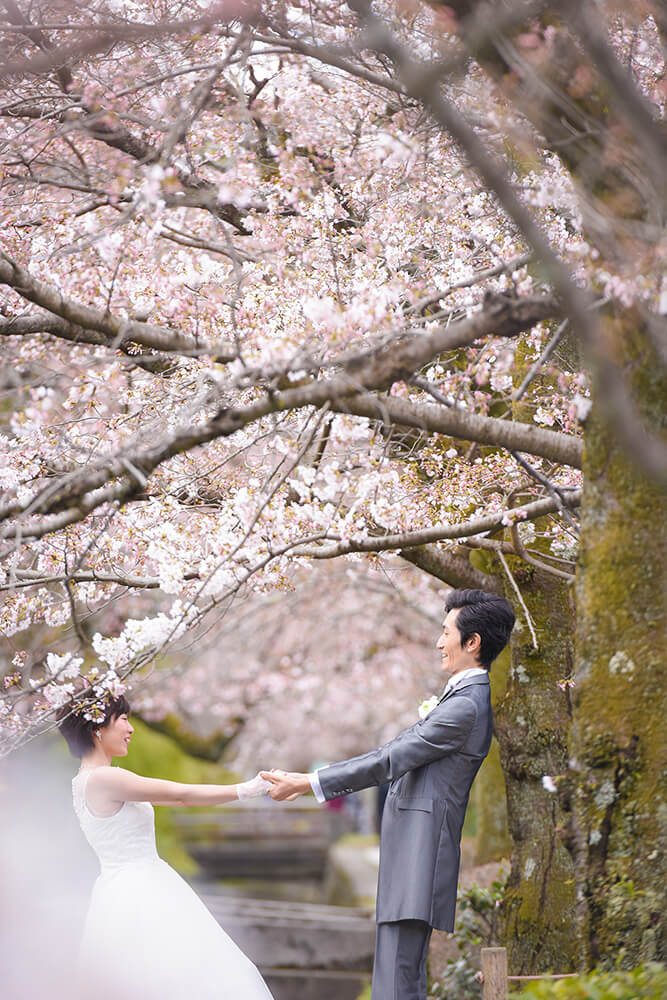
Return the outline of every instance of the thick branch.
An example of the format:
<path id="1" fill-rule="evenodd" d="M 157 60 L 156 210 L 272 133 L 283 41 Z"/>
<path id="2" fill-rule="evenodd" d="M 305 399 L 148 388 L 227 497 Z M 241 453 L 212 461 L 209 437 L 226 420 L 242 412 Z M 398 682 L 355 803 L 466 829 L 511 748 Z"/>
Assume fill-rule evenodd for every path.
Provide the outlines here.
<path id="1" fill-rule="evenodd" d="M 453 587 L 479 589 L 502 595 L 502 587 L 497 577 L 475 569 L 467 560 L 443 551 L 435 545 L 426 545 L 421 547 L 406 549 L 401 552 L 401 557 L 423 571 Z"/>
<path id="2" fill-rule="evenodd" d="M 576 468 L 581 468 L 583 447 L 581 439 L 574 436 L 549 430 L 525 423 L 483 416 L 453 407 L 443 407 L 425 403 L 415 403 L 396 397 L 380 397 L 369 394 L 363 394 L 332 402 L 332 409 L 386 422 L 405 425 L 455 438 L 521 451 Z"/>

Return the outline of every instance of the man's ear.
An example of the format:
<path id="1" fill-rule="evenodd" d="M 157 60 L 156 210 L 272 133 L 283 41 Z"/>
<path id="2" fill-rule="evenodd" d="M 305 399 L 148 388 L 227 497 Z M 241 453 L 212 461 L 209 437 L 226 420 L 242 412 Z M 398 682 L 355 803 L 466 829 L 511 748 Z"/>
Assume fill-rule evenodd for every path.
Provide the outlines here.
<path id="1" fill-rule="evenodd" d="M 480 653 L 481 647 L 481 637 L 479 633 L 474 633 L 469 638 L 466 643 L 466 649 L 470 652 L 476 654 Z"/>

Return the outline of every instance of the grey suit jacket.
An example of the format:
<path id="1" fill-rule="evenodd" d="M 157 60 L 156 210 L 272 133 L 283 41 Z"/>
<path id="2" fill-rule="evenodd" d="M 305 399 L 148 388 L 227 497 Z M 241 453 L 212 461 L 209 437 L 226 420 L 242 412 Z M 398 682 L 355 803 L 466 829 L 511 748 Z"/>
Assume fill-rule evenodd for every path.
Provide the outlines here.
<path id="1" fill-rule="evenodd" d="M 389 743 L 369 753 L 320 769 L 318 775 L 323 794 L 327 800 L 391 780 L 382 820 L 376 920 L 380 923 L 416 918 L 445 931 L 453 931 L 460 853 L 460 838 L 471 785 L 478 770 L 489 750 L 493 725 L 488 676 L 476 675 L 465 679 L 442 699 L 427 717 L 401 733 Z"/>

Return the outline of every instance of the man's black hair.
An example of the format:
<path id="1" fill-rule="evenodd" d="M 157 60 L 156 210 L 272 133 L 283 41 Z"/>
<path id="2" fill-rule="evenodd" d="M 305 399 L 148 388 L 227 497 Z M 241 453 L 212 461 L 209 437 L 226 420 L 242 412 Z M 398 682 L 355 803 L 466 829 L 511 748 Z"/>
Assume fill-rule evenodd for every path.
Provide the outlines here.
<path id="1" fill-rule="evenodd" d="M 515 614 L 509 601 L 499 596 L 475 589 L 451 590 L 445 601 L 445 614 L 454 609 L 460 609 L 455 622 L 460 633 L 462 646 L 476 633 L 480 635 L 481 643 L 479 657 L 481 666 L 489 670 L 492 663 L 508 643 L 515 620 Z"/>

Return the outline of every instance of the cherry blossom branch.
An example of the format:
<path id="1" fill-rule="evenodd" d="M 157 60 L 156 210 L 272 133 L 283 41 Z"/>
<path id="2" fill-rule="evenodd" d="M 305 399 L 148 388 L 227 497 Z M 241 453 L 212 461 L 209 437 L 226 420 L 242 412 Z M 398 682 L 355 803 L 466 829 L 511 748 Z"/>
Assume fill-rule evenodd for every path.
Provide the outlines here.
<path id="1" fill-rule="evenodd" d="M 39 537 L 81 520 L 96 507 L 111 500 L 126 502 L 138 486 L 126 473 L 128 460 L 147 479 L 160 464 L 216 438 L 230 436 L 243 427 L 272 413 L 330 402 L 332 410 L 416 427 L 454 437 L 520 450 L 575 467 L 580 467 L 582 446 L 580 439 L 523 423 L 482 416 L 454 408 L 444 408 L 426 404 L 413 404 L 394 397 L 377 397 L 371 394 L 355 395 L 348 380 L 341 377 L 336 380 L 317 382 L 311 386 L 272 394 L 247 407 L 222 409 L 219 415 L 199 429 L 185 428 L 158 446 L 106 459 L 101 467 L 82 470 L 61 478 L 31 500 L 22 504 L 12 502 L 0 509 L 0 522 L 16 514 L 49 514 L 64 506 L 63 514 L 54 514 L 41 523 L 23 526 L 9 525 L 1 534 L 9 539 L 20 534 Z M 104 484 L 119 477 L 121 482 L 104 490 Z"/>
<path id="2" fill-rule="evenodd" d="M 524 457 L 515 451 L 511 451 L 512 456 L 523 469 L 536 481 L 545 487 L 556 503 L 558 511 L 562 514 L 576 533 L 578 533 L 578 527 L 576 522 L 572 516 L 566 508 L 567 500 L 567 496 L 560 487 L 555 484 L 546 476 L 527 462 Z"/>
<path id="3" fill-rule="evenodd" d="M 418 313 L 447 297 L 454 291 L 473 286 L 493 277 L 518 270 L 530 262 L 535 256 L 531 253 L 516 256 L 507 261 L 502 261 L 498 264 L 486 269 L 475 272 L 472 276 L 450 284 L 441 291 L 437 290 L 412 304 L 406 311 L 407 314 Z"/>
<path id="4" fill-rule="evenodd" d="M 76 343 L 86 343 L 94 345 L 108 345 L 108 338 L 99 332 L 75 325 L 48 311 L 41 311 L 7 318 L 0 316 L 0 337 L 25 336 L 37 334 L 49 334 L 58 338 Z M 156 374 L 163 374 L 175 369 L 176 362 L 173 356 L 159 352 L 147 353 L 137 351 L 133 341 L 126 341 L 118 345 L 118 349 L 126 355 L 128 363 Z"/>
<path id="5" fill-rule="evenodd" d="M 80 337 L 86 342 L 104 344 L 113 349 L 122 349 L 132 344 L 137 344 L 160 351 L 172 351 L 179 352 L 200 351 L 195 338 L 175 330 L 131 319 L 126 320 L 78 302 L 65 296 L 55 287 L 34 277 L 30 272 L 0 250 L 0 284 L 8 285 L 25 299 L 47 310 L 65 322 L 66 326 L 54 322 L 49 332 L 69 340 L 79 340 L 77 327 L 87 331 L 95 331 L 102 336 L 97 339 L 90 340 L 91 334 Z M 210 353 L 223 363 L 234 360 L 237 356 L 236 350 L 226 343 L 210 347 Z"/>
<path id="6" fill-rule="evenodd" d="M 24 504 L 12 503 L 0 509 L 0 521 L 17 513 L 48 514 L 68 508 L 48 524 L 26 527 L 33 538 L 79 520 L 97 506 L 112 499 L 125 502 L 137 488 L 136 475 L 128 475 L 128 464 L 146 480 L 163 461 L 220 437 L 230 436 L 243 427 L 273 413 L 329 404 L 333 410 L 401 423 L 453 436 L 513 448 L 577 467 L 581 459 L 581 443 L 576 438 L 530 425 L 476 415 L 459 409 L 409 403 L 395 397 L 378 397 L 358 392 L 364 388 L 382 388 L 419 368 L 444 351 L 463 346 L 489 333 L 508 336 L 531 326 L 556 309 L 550 299 L 516 300 L 497 298 L 484 311 L 447 328 L 412 337 L 348 358 L 346 373 L 286 391 L 271 391 L 246 407 L 222 407 L 213 419 L 198 427 L 187 426 L 152 447 L 122 453 L 60 478 Z M 17 527 L 5 528 L 5 537 L 16 537 Z M 122 481 L 108 490 L 102 488 L 116 478 Z"/>
<path id="7" fill-rule="evenodd" d="M 512 400 L 517 401 L 521 400 L 527 389 L 537 374 L 548 361 L 559 343 L 567 327 L 569 321 L 566 317 L 558 326 L 552 335 L 540 356 L 531 366 L 519 387 L 512 393 Z"/>
<path id="8" fill-rule="evenodd" d="M 342 540 L 331 546 L 324 545 L 294 550 L 294 555 L 318 559 L 326 559 L 357 552 L 375 552 L 419 547 L 437 541 L 457 539 L 463 539 L 488 532 L 492 532 L 518 521 L 529 521 L 559 511 L 559 502 L 551 498 L 545 498 L 523 506 L 495 513 L 457 524 L 442 524 L 414 531 L 360 538 L 353 538 Z M 574 489 L 566 495 L 566 502 L 569 508 L 576 508 L 581 502 L 581 489 Z"/>
<path id="9" fill-rule="evenodd" d="M 521 422 L 484 416 L 452 406 L 446 407 L 408 401 L 397 397 L 366 394 L 348 397 L 343 401 L 332 401 L 332 409 L 390 423 L 409 426 L 455 438 L 487 444 L 536 455 L 573 468 L 581 468 L 583 446 L 580 438 Z"/>
<path id="10" fill-rule="evenodd" d="M 322 545 L 298 548 L 301 542 L 294 541 L 292 555 L 300 558 L 327 559 L 354 553 L 396 551 L 405 556 L 402 550 L 420 548 L 437 541 L 459 539 L 463 541 L 508 525 L 515 526 L 517 522 L 528 522 L 555 512 L 563 513 L 563 503 L 573 510 L 581 503 L 581 489 L 574 489 L 563 494 L 563 499 L 541 499 L 525 505 L 457 524 L 434 525 L 430 528 L 393 534 L 375 535 L 364 538 L 340 540 L 334 545 Z M 65 582 L 76 583 L 92 582 L 116 584 L 134 589 L 157 589 L 160 585 L 159 578 L 132 575 L 127 573 L 111 573 L 82 568 L 70 573 L 46 574 L 26 569 L 12 569 L 10 580 L 0 586 L 0 591 Z M 190 572 L 183 575 L 184 582 L 205 581 L 211 576 L 202 577 L 198 572 Z M 452 556 L 455 561 L 451 566 L 452 570 L 457 567 L 462 574 L 466 561 Z M 288 472 L 282 476 L 272 494 L 279 488 L 297 464 L 292 462 Z M 515 552 L 531 564 L 538 565 L 535 560 L 515 547 Z M 570 579 L 571 573 L 557 572 L 565 578 Z M 327 534 L 325 541 L 338 538 L 334 535 Z M 249 536 L 246 531 L 243 541 Z M 540 564 L 541 568 L 551 569 Z"/>
<path id="11" fill-rule="evenodd" d="M 82 569 L 69 573 L 45 574 L 39 571 L 24 569 L 12 569 L 9 581 L 0 585 L 0 591 L 6 591 L 38 586 L 44 586 L 55 583 L 80 583 L 93 582 L 103 584 L 113 584 L 133 589 L 156 589 L 160 587 L 160 581 L 158 577 L 139 576 L 125 573 L 113 573 L 99 572 L 95 570 Z M 186 582 L 203 579 L 199 573 L 185 573 L 182 579 Z"/>
<path id="12" fill-rule="evenodd" d="M 39 55 L 28 58 L 10 59 L 0 64 L 0 76 L 27 75 L 44 75 L 61 67 L 94 55 L 121 41 L 131 42 L 152 41 L 194 30 L 205 31 L 235 20 L 244 20 L 253 14 L 253 3 L 242 0 L 221 0 L 211 5 L 200 17 L 173 21 L 164 21 L 156 23 L 107 22 L 66 26 L 71 30 L 80 30 L 89 36 L 84 39 L 44 51 Z M 27 30 L 23 23 L 17 29 L 23 34 Z"/>
<path id="13" fill-rule="evenodd" d="M 533 556 L 527 551 L 520 538 L 517 524 L 512 522 L 510 529 L 514 548 L 517 555 L 530 565 L 559 578 L 564 579 L 569 583 L 573 583 L 575 579 L 574 575 L 545 563 Z"/>
<path id="14" fill-rule="evenodd" d="M 548 277 L 561 298 L 574 329 L 598 369 L 602 403 L 626 450 L 657 480 L 663 481 L 667 475 L 667 446 L 646 428 L 636 409 L 623 376 L 608 355 L 607 346 L 595 320 L 588 311 L 589 297 L 572 281 L 568 269 L 556 254 L 529 211 L 520 200 L 502 166 L 493 159 L 472 127 L 437 85 L 443 74 L 443 68 L 415 60 L 372 9 L 369 0 L 348 0 L 348 6 L 357 13 L 366 29 L 366 46 L 377 54 L 388 57 L 395 67 L 402 87 L 391 82 L 387 89 L 396 90 L 420 102 L 458 145 L 471 165 L 496 194 L 502 206 L 515 223 L 546 269 Z M 342 67 L 356 74 L 356 65 Z M 381 78 L 373 81 L 382 85 Z"/>

